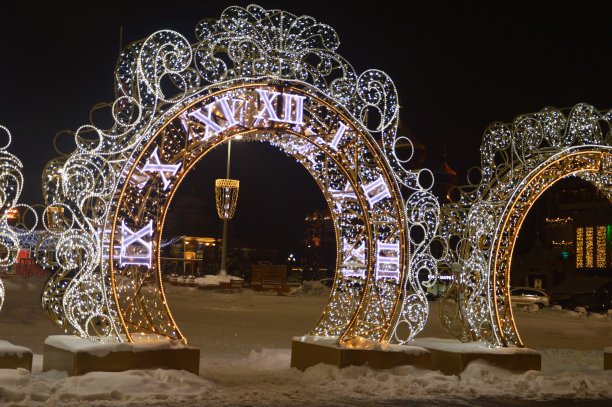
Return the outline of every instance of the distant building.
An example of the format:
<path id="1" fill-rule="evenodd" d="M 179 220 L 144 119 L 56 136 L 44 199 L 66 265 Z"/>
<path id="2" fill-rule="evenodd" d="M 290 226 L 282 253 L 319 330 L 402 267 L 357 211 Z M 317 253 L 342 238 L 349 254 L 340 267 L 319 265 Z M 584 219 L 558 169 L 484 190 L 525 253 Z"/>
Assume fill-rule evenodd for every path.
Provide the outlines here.
<path id="1" fill-rule="evenodd" d="M 530 243 L 534 250 L 546 252 L 535 256 L 528 262 L 512 262 L 512 278 L 522 284 L 526 282 L 533 286 L 537 278 L 544 276 L 543 288 L 548 289 L 568 279 L 584 276 L 612 277 L 612 205 L 607 197 L 593 185 L 577 177 L 569 177 L 550 187 L 533 206 L 522 228 L 520 238 L 523 242 L 517 246 L 525 246 L 525 241 L 532 241 L 534 235 L 543 236 L 541 248 L 537 248 L 538 240 Z M 544 265 L 538 256 L 548 261 L 549 266 Z M 516 253 L 515 260 L 526 254 Z M 553 262 L 551 258 L 555 259 L 556 265 L 552 266 Z M 514 287 L 518 284 L 513 282 Z"/>
<path id="2" fill-rule="evenodd" d="M 434 176 L 434 184 L 432 188 L 432 192 L 438 199 L 440 203 L 445 204 L 450 202 L 450 193 L 453 188 L 457 186 L 457 182 L 458 178 L 457 173 L 453 168 L 451 168 L 447 161 L 446 143 L 443 150 L 443 155 L 441 163 L 432 171 Z"/>
<path id="3" fill-rule="evenodd" d="M 300 259 L 300 265 L 303 267 L 306 279 L 319 277 L 319 278 L 333 276 L 336 259 L 336 239 L 334 226 L 329 209 L 319 211 L 315 210 L 312 214 L 308 214 L 304 220 L 304 242 L 303 253 Z"/>
<path id="4" fill-rule="evenodd" d="M 197 194 L 195 188 L 192 188 L 190 192 L 177 195 L 172 202 L 167 214 L 164 227 L 164 232 L 167 237 L 183 235 L 194 236 L 209 236 L 218 234 L 219 224 L 219 220 L 214 216 L 215 212 L 210 203 Z"/>
<path id="5" fill-rule="evenodd" d="M 563 262 L 549 251 L 544 248 L 538 236 L 535 243 L 530 250 L 523 254 L 515 257 L 512 264 L 512 285 L 515 287 L 521 286 L 530 287 L 547 290 L 553 286 L 559 284 L 563 279 Z"/>

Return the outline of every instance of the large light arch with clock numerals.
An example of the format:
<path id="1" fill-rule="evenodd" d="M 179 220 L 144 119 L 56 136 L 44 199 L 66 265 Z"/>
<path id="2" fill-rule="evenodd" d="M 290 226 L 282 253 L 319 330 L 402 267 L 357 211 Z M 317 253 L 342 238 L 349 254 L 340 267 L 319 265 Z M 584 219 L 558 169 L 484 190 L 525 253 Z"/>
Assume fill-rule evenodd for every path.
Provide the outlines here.
<path id="1" fill-rule="evenodd" d="M 337 251 L 335 282 L 328 303 L 310 335 L 338 338 L 339 343 L 357 340 L 406 342 L 423 328 L 428 312 L 423 286 L 436 280 L 436 262 L 429 252 L 429 244 L 437 227 L 439 208 L 429 190 L 432 180 L 429 170 L 409 171 L 395 153 L 397 144 L 411 147 L 410 139 L 396 136 L 399 108 L 394 84 L 382 71 L 370 70 L 359 75 L 335 50 L 339 43 L 335 31 L 307 16 L 298 17 L 283 11 L 250 6 L 226 8 L 219 20 L 203 20 L 196 29 L 198 42 L 192 44 L 175 31 L 160 31 L 124 50 L 116 72 L 118 96 L 112 107 L 115 124 L 109 131 L 88 125 L 76 131 L 77 150 L 68 156 L 56 175 L 45 177 L 56 182 L 46 215 L 63 214 L 51 224 L 45 215 L 47 234 L 45 247 L 55 246 L 58 271 L 47 287 L 42 300 L 52 317 L 70 331 L 95 340 L 135 341 L 153 338 L 185 339 L 173 317 L 164 293 L 159 253 L 165 217 L 172 198 L 187 173 L 213 148 L 232 139 L 267 142 L 295 158 L 310 172 L 328 202 L 335 227 Z"/>
<path id="2" fill-rule="evenodd" d="M 197 99 L 159 129 L 138 152 L 125 176 L 114 210 L 109 236 L 109 253 L 118 253 L 118 261 L 109 261 L 112 290 L 124 331 L 131 337 L 153 333 L 171 337 L 183 338 L 165 301 L 159 261 L 159 250 L 164 221 L 171 199 L 183 178 L 197 162 L 216 146 L 232 138 L 240 137 L 241 142 L 252 140 L 268 142 L 296 158 L 313 176 L 328 201 L 336 230 L 337 246 L 336 282 L 328 305 L 312 332 L 326 336 L 363 336 L 378 340 L 386 339 L 398 309 L 400 286 L 405 270 L 400 260 L 408 256 L 401 198 L 392 174 L 375 142 L 345 114 L 304 85 L 275 84 L 270 80 L 236 86 Z M 142 286 L 156 286 L 159 290 L 151 296 L 142 291 Z"/>

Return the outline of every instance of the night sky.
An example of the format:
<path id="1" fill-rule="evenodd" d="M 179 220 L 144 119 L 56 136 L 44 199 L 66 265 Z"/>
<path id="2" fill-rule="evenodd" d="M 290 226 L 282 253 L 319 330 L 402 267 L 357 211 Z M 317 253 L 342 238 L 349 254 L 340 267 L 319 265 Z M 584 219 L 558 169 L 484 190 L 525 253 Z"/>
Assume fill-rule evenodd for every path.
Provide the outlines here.
<path id="1" fill-rule="evenodd" d="M 435 167 L 441 159 L 443 142 L 448 143 L 448 161 L 464 180 L 467 168 L 478 164 L 480 140 L 485 126 L 494 121 L 510 121 L 518 114 L 536 111 L 546 106 L 567 107 L 585 101 L 601 109 L 612 108 L 612 25 L 604 2 L 582 1 L 578 3 L 540 2 L 536 8 L 530 3 L 510 2 L 506 5 L 479 5 L 475 3 L 422 5 L 418 2 L 406 2 L 404 11 L 398 11 L 383 0 L 365 6 L 350 2 L 284 2 L 259 1 L 262 7 L 284 9 L 297 15 L 308 14 L 336 29 L 341 41 L 339 52 L 360 72 L 373 67 L 387 72 L 396 83 L 402 106 L 402 118 L 413 133 L 427 147 L 428 165 Z M 41 7 L 25 2 L 3 8 L 0 18 L 0 48 L 2 55 L 0 82 L 0 122 L 12 131 L 13 141 L 10 150 L 24 162 L 26 181 L 22 202 L 41 203 L 40 176 L 44 164 L 55 156 L 51 138 L 62 129 L 75 129 L 87 122 L 90 108 L 97 102 L 113 100 L 113 69 L 119 50 L 119 29 L 123 25 L 123 44 L 143 38 L 159 29 L 173 29 L 194 40 L 194 26 L 201 18 L 218 18 L 225 6 L 249 4 L 241 1 L 191 2 L 170 2 L 164 7 L 155 6 L 153 2 L 129 2 L 105 1 L 67 6 L 51 1 Z M 318 209 L 322 202 L 322 196 L 309 197 L 316 187 L 302 168 L 279 153 L 258 152 L 257 156 L 236 150 L 243 157 L 232 162 L 237 173 L 254 173 L 263 166 L 267 177 L 283 173 L 278 182 L 266 182 L 255 189 L 256 200 L 242 195 L 239 210 L 261 206 L 261 196 L 279 196 L 279 186 L 293 183 L 311 182 L 310 188 L 282 189 L 283 202 L 301 201 L 292 217 L 303 218 L 306 208 Z M 258 216 L 286 216 L 275 207 L 273 212 L 259 212 Z M 278 169 L 271 171 L 275 157 L 279 156 Z"/>

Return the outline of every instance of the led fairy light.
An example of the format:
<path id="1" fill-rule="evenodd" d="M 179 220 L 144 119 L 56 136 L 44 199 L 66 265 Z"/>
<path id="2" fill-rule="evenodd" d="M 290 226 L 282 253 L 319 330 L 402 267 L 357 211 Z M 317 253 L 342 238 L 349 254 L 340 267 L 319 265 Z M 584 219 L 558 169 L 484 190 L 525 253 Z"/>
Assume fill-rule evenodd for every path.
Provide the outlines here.
<path id="1" fill-rule="evenodd" d="M 605 268 L 607 263 L 606 260 L 606 248 L 607 244 L 606 239 L 606 226 L 596 226 L 596 245 L 595 249 L 596 257 L 596 268 Z"/>
<path id="2" fill-rule="evenodd" d="M 450 333 L 461 340 L 484 340 L 495 346 L 523 346 L 514 321 L 509 294 L 511 262 L 514 246 L 527 212 L 542 193 L 559 179 L 573 175 L 586 179 L 605 193 L 610 190 L 612 146 L 611 135 L 605 129 L 609 128 L 611 116 L 609 112 L 600 112 L 587 104 L 579 104 L 568 110 L 548 108 L 536 113 L 518 116 L 512 124 L 494 123 L 485 131 L 481 148 L 481 168 L 468 173 L 468 185 L 459 187 L 453 203 L 444 206 L 439 230 L 451 249 L 439 263 L 440 270 L 455 268 L 453 283 L 440 307 L 443 324 Z M 583 228 L 576 228 L 577 253 L 585 252 L 586 263 L 594 261 L 587 253 L 593 253 L 593 234 Z M 577 260 L 577 266 L 582 266 L 582 254 Z"/>
<path id="3" fill-rule="evenodd" d="M 7 150 L 11 143 L 11 132 L 5 127 L 0 125 L 0 136 L 6 138 L 6 144 L 0 147 L 0 267 L 5 268 L 14 264 L 17 259 L 17 254 L 21 246 L 21 241 L 27 241 L 36 227 L 37 219 L 35 211 L 30 206 L 17 203 L 21 194 L 23 186 L 22 163 L 18 158 Z M 0 310 L 2 307 L 5 296 L 4 284 L 0 278 Z M 33 225 L 27 226 L 24 220 L 28 216 L 33 217 Z M 13 221 L 13 225 L 9 225 L 9 218 Z"/>
<path id="4" fill-rule="evenodd" d="M 399 105 L 393 82 L 381 71 L 369 70 L 359 74 L 336 51 L 340 41 L 332 28 L 309 17 L 254 6 L 226 8 L 218 21 L 204 20 L 197 25 L 195 44 L 174 31 L 159 31 L 123 50 L 115 73 L 117 97 L 111 108 L 116 124 L 108 131 L 89 124 L 75 131 L 76 150 L 65 158 L 63 165 L 50 167 L 48 179 L 61 181 L 48 187 L 48 211 L 66 222 L 44 223 L 48 233 L 38 247 L 56 247 L 54 257 L 57 270 L 46 290 L 48 311 L 71 332 L 97 340 L 135 340 L 158 337 L 183 338 L 166 302 L 159 266 L 159 250 L 166 211 L 180 183 L 193 166 L 214 147 L 234 137 L 270 143 L 290 155 L 307 168 L 323 192 L 332 213 L 337 243 L 337 273 L 330 300 L 311 334 L 337 337 L 346 342 L 361 337 L 369 340 L 406 342 L 422 329 L 428 313 L 427 302 L 417 273 L 425 271 L 430 280 L 436 278 L 436 264 L 428 248 L 438 229 L 439 207 L 424 180 L 431 172 L 406 170 L 395 154 L 396 145 L 410 140 L 396 137 Z M 420 228 L 422 239 L 408 239 L 408 225 Z M 176 87 L 173 92 L 159 84 L 169 76 Z M 367 120 L 370 116 L 379 116 L 375 126 Z M 400 185 L 407 187 L 405 197 L 400 192 Z"/>

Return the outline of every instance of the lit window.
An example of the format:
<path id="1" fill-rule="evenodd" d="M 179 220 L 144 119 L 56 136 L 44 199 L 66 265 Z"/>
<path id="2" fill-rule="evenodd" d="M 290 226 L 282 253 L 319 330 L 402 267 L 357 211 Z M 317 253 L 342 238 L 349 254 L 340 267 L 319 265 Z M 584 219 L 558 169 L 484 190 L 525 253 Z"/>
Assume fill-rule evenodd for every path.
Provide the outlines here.
<path id="1" fill-rule="evenodd" d="M 594 227 L 586 227 L 585 230 L 585 268 L 594 268 L 593 243 L 593 237 Z"/>
<path id="2" fill-rule="evenodd" d="M 584 228 L 580 227 L 576 229 L 576 268 L 579 269 L 584 267 L 584 249 L 583 251 L 584 243 Z"/>
<path id="3" fill-rule="evenodd" d="M 606 226 L 597 226 L 596 232 L 596 268 L 606 268 Z"/>

